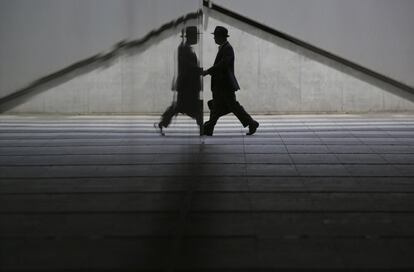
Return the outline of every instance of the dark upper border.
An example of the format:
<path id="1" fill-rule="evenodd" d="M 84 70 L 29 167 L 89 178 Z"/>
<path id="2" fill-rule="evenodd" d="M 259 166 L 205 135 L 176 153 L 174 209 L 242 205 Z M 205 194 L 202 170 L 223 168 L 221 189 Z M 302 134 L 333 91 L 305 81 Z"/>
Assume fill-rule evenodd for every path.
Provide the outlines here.
<path id="1" fill-rule="evenodd" d="M 262 30 L 266 32 L 288 41 L 292 43 L 333 60 L 347 66 L 378 79 L 401 89 L 409 92 L 414 93 L 414 88 L 406 84 L 400 82 L 389 77 L 384 75 L 362 66 L 358 64 L 345 59 L 339 56 L 317 47 L 310 44 L 301 40 L 279 31 L 258 22 L 248 18 L 242 15 L 220 6 L 210 2 L 206 0 L 203 0 L 203 4 L 204 6 L 247 24 Z"/>

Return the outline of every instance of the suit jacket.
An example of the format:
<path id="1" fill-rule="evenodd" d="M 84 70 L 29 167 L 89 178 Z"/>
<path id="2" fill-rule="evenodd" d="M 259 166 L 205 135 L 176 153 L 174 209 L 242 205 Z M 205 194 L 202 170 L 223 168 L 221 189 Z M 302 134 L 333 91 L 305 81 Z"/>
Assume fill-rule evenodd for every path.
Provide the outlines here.
<path id="1" fill-rule="evenodd" d="M 211 75 L 211 89 L 213 92 L 218 91 L 232 91 L 234 92 L 240 89 L 239 85 L 236 78 L 234 74 L 234 61 L 235 57 L 233 48 L 227 40 L 220 48 L 215 59 L 213 66 L 206 71 Z"/>

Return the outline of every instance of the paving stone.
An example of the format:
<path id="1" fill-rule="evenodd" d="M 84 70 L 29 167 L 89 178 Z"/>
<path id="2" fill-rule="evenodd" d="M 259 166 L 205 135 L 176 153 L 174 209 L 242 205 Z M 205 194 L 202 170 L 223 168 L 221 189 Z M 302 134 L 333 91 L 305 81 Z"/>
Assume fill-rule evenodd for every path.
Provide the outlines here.
<path id="1" fill-rule="evenodd" d="M 0 213 L 46 213 L 85 212 L 111 212 L 150 211 L 166 211 L 170 212 L 179 210 L 182 205 L 183 199 L 183 195 L 179 193 L 147 193 L 120 193 L 78 194 L 29 194 L 31 195 L 20 194 L 2 195 L 0 199 Z"/>
<path id="2" fill-rule="evenodd" d="M 317 153 L 319 154 L 290 154 L 290 155 L 292 159 L 295 164 L 336 164 L 340 163 L 336 155 L 332 154 L 321 154 Z"/>
<path id="3" fill-rule="evenodd" d="M 334 241 L 327 239 L 323 240 L 303 239 L 293 236 L 286 239 L 280 239 L 264 238 L 259 240 L 258 246 L 260 267 L 264 269 L 276 269 L 280 270 L 287 269 L 297 270 L 304 269 L 314 270 L 321 269 L 335 269 L 342 268 L 344 265 L 342 258 L 335 250 Z"/>
<path id="4" fill-rule="evenodd" d="M 278 238 L 280 239 L 292 237 L 318 239 L 326 239 L 330 238 L 335 239 L 344 238 L 354 239 L 360 237 L 363 239 L 371 237 L 379 237 L 399 238 L 405 236 L 409 237 L 413 236 L 414 231 L 405 227 L 412 225 L 414 219 L 413 214 L 395 213 L 381 213 L 371 214 L 352 212 L 339 214 L 334 212 L 294 213 L 280 212 L 276 213 L 272 212 L 264 212 L 253 215 L 257 236 L 265 238 Z"/>
<path id="5" fill-rule="evenodd" d="M 253 153 L 254 154 L 266 154 L 270 153 L 275 154 L 284 154 L 289 153 L 284 145 L 276 145 L 271 144 L 273 145 L 246 145 L 244 148 L 244 152 L 247 154 Z"/>
<path id="6" fill-rule="evenodd" d="M 3 214 L 0 224 L 0 231 L 2 238 L 7 233 L 8 237 L 23 238 L 28 238 L 32 237 L 36 238 L 59 237 L 88 237 L 97 236 L 101 237 L 108 236 L 125 237 L 125 238 L 138 236 L 159 237 L 172 235 L 179 222 L 179 212 L 151 213 L 146 212 L 122 213 L 104 212 L 106 213 L 47 213 Z"/>
<path id="7" fill-rule="evenodd" d="M 298 173 L 296 169 L 293 165 L 292 165 L 270 164 L 250 164 L 246 166 L 246 172 L 248 176 L 265 176 L 269 177 L 288 176 L 298 176 Z"/>
<path id="8" fill-rule="evenodd" d="M 328 145 L 354 145 L 361 144 L 361 142 L 359 139 L 355 138 L 348 137 L 344 138 L 336 137 L 333 138 L 329 137 L 322 137 L 320 138 L 322 143 Z"/>
<path id="9" fill-rule="evenodd" d="M 279 192 L 275 193 L 251 193 L 253 209 L 257 211 L 306 211 L 310 212 L 315 211 L 335 211 L 339 212 L 346 211 L 357 211 L 361 212 L 368 211 L 374 212 L 385 211 L 389 212 L 396 211 L 401 211 L 410 212 L 414 211 L 414 200 L 411 194 L 397 193 L 392 194 L 384 193 L 348 193 L 344 192 L 338 193 L 308 193 L 290 192 L 288 193 Z"/>
<path id="10" fill-rule="evenodd" d="M 211 236 L 222 237 L 253 236 L 257 235 L 256 225 L 257 226 L 256 218 L 253 218 L 250 212 L 210 212 L 191 212 L 188 216 L 185 228 L 185 235 L 188 236 L 204 236 L 202 237 Z"/>
<path id="11" fill-rule="evenodd" d="M 392 167 L 396 168 L 401 175 L 409 177 L 413 177 L 414 179 L 414 169 L 413 165 L 395 165 Z"/>
<path id="12" fill-rule="evenodd" d="M 386 164 L 387 162 L 380 156 L 376 154 L 336 154 L 336 156 L 340 162 L 344 163 L 345 164 L 364 164 L 362 165 L 369 164 Z"/>
<path id="13" fill-rule="evenodd" d="M 248 177 L 248 187 L 251 192 L 271 192 L 292 191 L 309 191 L 304 185 L 304 179 L 301 177 Z"/>
<path id="14" fill-rule="evenodd" d="M 329 149 L 324 145 L 289 145 L 285 146 L 287 147 L 289 153 L 292 154 L 300 153 L 301 154 L 323 154 L 330 153 Z"/>
<path id="15" fill-rule="evenodd" d="M 298 164 L 295 166 L 298 172 L 301 176 L 325 176 L 336 177 L 349 176 L 349 172 L 347 170 L 343 165 L 323 164 L 311 164 L 313 165 L 305 164 Z"/>
<path id="16" fill-rule="evenodd" d="M 190 209 L 194 212 L 213 212 L 244 211 L 248 211 L 251 209 L 251 205 L 249 195 L 247 192 L 206 192 L 208 193 L 201 192 L 197 192 L 192 194 L 191 201 L 192 201 Z"/>
<path id="17" fill-rule="evenodd" d="M 408 145 L 370 145 L 370 147 L 374 152 L 382 154 L 414 154 L 414 146 Z"/>
<path id="18" fill-rule="evenodd" d="M 385 159 L 388 163 L 395 164 L 399 163 L 406 164 L 414 164 L 414 154 L 381 154 L 381 157 Z"/>
<path id="19" fill-rule="evenodd" d="M 413 267 L 414 263 L 413 258 L 406 258 L 408 257 L 399 250 L 402 248 L 412 252 L 413 248 L 413 239 L 392 239 L 388 240 L 377 239 L 368 237 L 367 239 L 342 239 L 336 243 L 336 250 L 342 258 L 344 265 L 347 269 L 360 269 L 383 270 L 387 269 L 390 270 L 407 269 Z"/>
<path id="20" fill-rule="evenodd" d="M 327 147 L 331 153 L 346 154 L 369 154 L 374 153 L 376 152 L 371 149 L 371 146 L 363 145 L 327 145 Z"/>
<path id="21" fill-rule="evenodd" d="M 322 140 L 316 137 L 301 138 L 283 137 L 282 139 L 285 144 L 288 145 L 295 145 L 293 144 L 302 145 L 315 145 L 322 144 Z"/>
<path id="22" fill-rule="evenodd" d="M 127 239 L 106 238 L 108 239 L 96 238 L 71 238 L 55 239 L 51 238 L 47 239 L 38 238 L 26 239 L 3 239 L 0 248 L 2 252 L 1 258 L 2 270 L 47 270 L 51 271 L 66 270 L 92 270 L 113 269 L 111 270 L 134 269 L 167 269 L 169 265 L 165 256 L 169 256 L 170 252 L 170 241 L 162 238 L 138 238 L 130 237 Z"/>
<path id="23" fill-rule="evenodd" d="M 265 163 L 278 164 L 291 164 L 291 159 L 289 155 L 287 154 L 245 154 L 245 163 L 257 163 L 261 164 Z"/>
<path id="24" fill-rule="evenodd" d="M 369 145 L 377 145 L 381 144 L 388 145 L 401 145 L 402 143 L 401 141 L 395 138 L 390 138 L 392 137 L 386 138 L 375 138 L 369 137 L 371 138 L 360 138 L 359 140 L 363 143 Z"/>
<path id="25" fill-rule="evenodd" d="M 350 175 L 355 176 L 375 176 L 379 177 L 390 176 L 403 176 L 403 174 L 395 167 L 388 165 L 375 165 L 363 164 L 359 164 L 357 165 L 345 165 L 344 167 L 349 171 Z"/>
<path id="26" fill-rule="evenodd" d="M 258 263 L 256 247 L 256 239 L 251 236 L 241 236 L 237 237 L 224 239 L 212 237 L 208 238 L 195 238 L 185 239 L 183 242 L 183 252 L 179 259 L 178 268 L 187 270 L 190 269 L 196 270 L 205 269 L 220 269 L 224 268 L 229 271 L 239 269 L 245 269 L 251 267 L 257 267 Z"/>

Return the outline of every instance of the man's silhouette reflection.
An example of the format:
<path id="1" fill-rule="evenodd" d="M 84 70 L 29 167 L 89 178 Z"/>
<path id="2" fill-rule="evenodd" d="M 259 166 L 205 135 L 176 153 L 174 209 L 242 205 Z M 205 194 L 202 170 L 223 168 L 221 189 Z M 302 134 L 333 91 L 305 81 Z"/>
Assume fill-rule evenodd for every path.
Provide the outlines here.
<path id="1" fill-rule="evenodd" d="M 200 100 L 201 82 L 200 76 L 202 73 L 202 68 L 199 67 L 198 59 L 191 46 L 197 44 L 198 40 L 197 26 L 190 26 L 185 28 L 185 42 L 183 41 L 178 48 L 178 73 L 176 81 L 173 84 L 173 88 L 177 93 L 177 100 L 170 105 L 163 114 L 159 123 L 155 123 L 154 125 L 159 132 L 164 136 L 163 128 L 167 128 L 170 123 L 172 118 L 179 113 L 185 114 L 195 119 L 201 131 L 203 123 L 202 100 Z"/>
<path id="2" fill-rule="evenodd" d="M 204 125 L 204 134 L 208 136 L 212 136 L 214 128 L 219 118 L 224 115 L 231 112 L 237 117 L 244 127 L 249 127 L 249 131 L 246 135 L 251 135 L 255 133 L 259 125 L 259 123 L 252 118 L 236 100 L 235 92 L 240 89 L 236 78 L 234 74 L 234 50 L 226 38 L 229 37 L 227 29 L 221 26 L 217 26 L 214 31 L 214 41 L 220 46 L 213 66 L 207 70 L 203 72 L 203 75 L 211 75 L 211 87 L 213 99 L 209 101 L 208 105 L 210 109 L 210 118 Z"/>

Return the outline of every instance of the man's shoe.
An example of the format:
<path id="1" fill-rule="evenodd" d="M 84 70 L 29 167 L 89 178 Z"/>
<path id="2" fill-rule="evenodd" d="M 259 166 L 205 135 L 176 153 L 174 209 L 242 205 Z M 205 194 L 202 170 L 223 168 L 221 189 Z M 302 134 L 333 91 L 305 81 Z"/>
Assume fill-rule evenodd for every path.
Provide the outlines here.
<path id="1" fill-rule="evenodd" d="M 203 132 L 203 134 L 201 135 L 208 136 L 213 136 L 213 132 L 205 129 L 204 127 Z"/>
<path id="2" fill-rule="evenodd" d="M 259 126 L 259 123 L 257 121 L 253 121 L 249 126 L 249 132 L 245 134 L 248 135 L 253 135 L 256 131 Z"/>
<path id="3" fill-rule="evenodd" d="M 208 136 L 213 136 L 214 126 L 212 130 L 210 123 L 208 122 L 210 121 L 206 121 L 203 125 L 203 135 Z"/>
<path id="4" fill-rule="evenodd" d="M 162 126 L 160 123 L 154 123 L 153 125 L 157 132 L 158 133 L 162 136 L 165 136 L 165 132 L 164 134 Z"/>
<path id="5" fill-rule="evenodd" d="M 207 100 L 207 104 L 210 111 L 213 109 L 213 100 L 209 100 L 208 102 Z"/>

